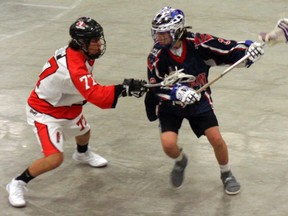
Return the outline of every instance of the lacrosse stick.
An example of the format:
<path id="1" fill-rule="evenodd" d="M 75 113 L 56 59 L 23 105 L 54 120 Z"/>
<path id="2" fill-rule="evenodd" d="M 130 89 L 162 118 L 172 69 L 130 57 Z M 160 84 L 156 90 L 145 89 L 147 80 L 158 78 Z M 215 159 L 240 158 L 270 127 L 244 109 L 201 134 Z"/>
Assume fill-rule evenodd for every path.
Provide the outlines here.
<path id="1" fill-rule="evenodd" d="M 279 43 L 288 42 L 288 18 L 283 18 L 278 21 L 276 27 L 270 32 L 269 33 L 261 32 L 258 37 L 261 42 L 263 47 L 265 43 L 269 45 L 270 46 L 272 46 Z M 235 63 L 228 68 L 217 77 L 213 80 L 209 82 L 196 91 L 198 94 L 206 89 L 211 85 L 221 78 L 239 64 L 245 60 L 251 55 L 247 54 Z"/>
<path id="2" fill-rule="evenodd" d="M 171 86 L 177 83 L 186 83 L 195 81 L 196 78 L 192 75 L 186 74 L 182 72 L 184 69 L 177 70 L 177 67 L 175 71 L 171 74 L 165 77 L 162 82 L 153 84 L 145 84 L 144 86 L 148 88 L 159 87 L 164 87 Z"/>

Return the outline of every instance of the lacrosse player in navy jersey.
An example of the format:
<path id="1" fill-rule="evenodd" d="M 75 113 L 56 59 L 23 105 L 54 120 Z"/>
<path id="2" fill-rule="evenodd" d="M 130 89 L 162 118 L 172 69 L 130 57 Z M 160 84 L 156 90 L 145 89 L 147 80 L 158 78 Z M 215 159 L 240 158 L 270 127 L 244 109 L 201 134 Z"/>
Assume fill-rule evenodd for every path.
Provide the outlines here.
<path id="1" fill-rule="evenodd" d="M 197 93 L 196 90 L 206 84 L 208 79 L 209 70 L 211 66 L 224 65 L 230 65 L 236 62 L 248 53 L 250 54 L 249 58 L 242 63 L 241 67 L 248 67 L 260 58 L 264 53 L 261 44 L 257 42 L 247 41 L 239 42 L 232 40 L 227 40 L 213 36 L 209 34 L 193 33 L 188 31 L 189 27 L 184 27 L 185 19 L 183 11 L 169 7 L 165 7 L 158 11 L 152 21 L 152 27 L 151 31 L 154 42 L 154 45 L 148 57 L 148 79 L 150 84 L 162 82 L 164 78 L 178 69 L 184 69 L 184 73 L 195 76 L 196 80 L 190 83 L 181 84 L 177 83 L 169 88 L 158 87 L 152 88 L 147 92 L 145 99 L 146 110 L 149 121 L 159 119 L 161 133 L 160 138 L 164 152 L 171 158 L 176 161 L 171 173 L 171 182 L 173 186 L 178 188 L 183 184 L 184 176 L 184 171 L 188 163 L 188 159 L 183 149 L 177 145 L 178 132 L 184 119 L 187 119 L 192 130 L 198 138 L 205 135 L 213 148 L 217 160 L 220 167 L 221 179 L 224 185 L 224 191 L 231 196 L 240 192 L 240 184 L 232 173 L 229 163 L 227 146 L 221 135 L 216 117 L 213 108 L 213 104 L 211 96 L 211 91 L 209 87 L 204 91 Z"/>

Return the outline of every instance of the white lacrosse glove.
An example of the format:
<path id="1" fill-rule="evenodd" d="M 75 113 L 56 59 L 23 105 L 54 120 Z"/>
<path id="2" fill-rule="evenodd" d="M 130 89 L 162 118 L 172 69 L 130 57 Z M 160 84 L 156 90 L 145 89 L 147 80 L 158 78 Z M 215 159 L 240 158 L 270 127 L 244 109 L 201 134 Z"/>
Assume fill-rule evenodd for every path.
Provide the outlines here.
<path id="1" fill-rule="evenodd" d="M 195 103 L 196 101 L 200 101 L 201 97 L 201 94 L 198 94 L 194 89 L 187 87 L 189 86 L 182 85 L 178 85 L 178 84 L 174 86 L 171 92 L 171 99 L 174 100 L 178 100 L 185 104 L 185 105 L 189 105 Z"/>
<path id="2" fill-rule="evenodd" d="M 253 43 L 252 43 L 249 47 L 247 51 L 247 54 L 251 54 L 250 55 L 248 59 L 251 61 L 250 65 L 260 59 L 261 57 L 264 53 L 263 45 L 259 42 L 255 42 Z"/>

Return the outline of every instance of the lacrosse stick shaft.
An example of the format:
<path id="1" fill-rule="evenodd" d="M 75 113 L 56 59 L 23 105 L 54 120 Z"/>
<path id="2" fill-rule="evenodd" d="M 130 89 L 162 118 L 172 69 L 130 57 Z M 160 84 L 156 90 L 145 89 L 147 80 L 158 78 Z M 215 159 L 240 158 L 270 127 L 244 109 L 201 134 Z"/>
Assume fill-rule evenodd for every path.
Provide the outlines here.
<path id="1" fill-rule="evenodd" d="M 160 87 L 164 86 L 163 85 L 162 83 L 157 83 L 153 84 L 145 84 L 144 86 L 147 88 Z"/>
<path id="2" fill-rule="evenodd" d="M 229 67 L 224 71 L 217 77 L 211 81 L 207 83 L 199 89 L 195 92 L 197 93 L 200 93 L 205 90 L 214 83 L 221 78 L 226 74 L 229 72 L 238 65 L 244 61 L 251 56 L 249 55 L 251 54 L 247 54 L 244 56 L 239 60 Z"/>

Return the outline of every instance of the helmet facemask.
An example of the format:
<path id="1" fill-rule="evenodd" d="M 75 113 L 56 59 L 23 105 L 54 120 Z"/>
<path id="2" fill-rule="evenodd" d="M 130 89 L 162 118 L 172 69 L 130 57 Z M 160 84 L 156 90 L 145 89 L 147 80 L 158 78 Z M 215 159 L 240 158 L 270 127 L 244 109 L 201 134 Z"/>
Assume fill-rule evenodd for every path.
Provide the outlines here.
<path id="1" fill-rule="evenodd" d="M 185 30 L 184 26 L 185 20 L 184 14 L 181 10 L 177 9 L 174 9 L 170 7 L 164 7 L 159 11 L 153 19 L 152 21 L 152 25 L 151 32 L 154 43 L 161 47 L 163 47 L 170 48 L 174 46 L 181 37 L 183 34 Z M 156 35 L 167 32 L 168 32 L 171 38 L 171 43 L 162 45 L 159 42 Z"/>
<path id="2" fill-rule="evenodd" d="M 104 37 L 105 36 L 102 36 L 98 38 L 85 39 L 81 39 L 77 40 L 74 39 L 78 45 L 79 45 L 81 50 L 91 59 L 95 59 L 99 58 L 105 53 L 106 49 L 106 41 Z M 91 42 L 92 39 L 96 39 L 98 44 L 99 44 L 100 48 L 99 48 L 98 52 L 93 54 L 89 53 L 89 46 Z"/>

